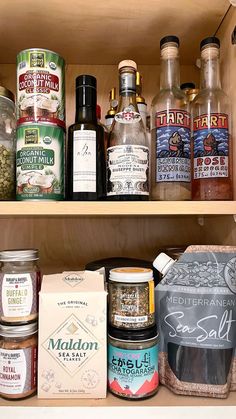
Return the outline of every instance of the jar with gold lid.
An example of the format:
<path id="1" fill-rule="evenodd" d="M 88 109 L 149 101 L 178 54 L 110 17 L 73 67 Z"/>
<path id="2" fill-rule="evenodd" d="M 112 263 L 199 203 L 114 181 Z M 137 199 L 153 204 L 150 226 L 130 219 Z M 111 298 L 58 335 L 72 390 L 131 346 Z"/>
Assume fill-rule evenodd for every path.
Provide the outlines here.
<path id="1" fill-rule="evenodd" d="M 38 262 L 39 257 L 37 249 L 21 249 L 17 250 L 5 250 L 0 252 L 0 322 L 4 324 L 21 324 L 35 321 L 38 316 L 38 295 L 41 283 L 41 277 Z"/>
<path id="2" fill-rule="evenodd" d="M 22 399 L 34 394 L 36 392 L 37 380 L 37 331 L 38 327 L 36 322 L 30 324 L 19 326 L 12 326 L 0 325 L 0 396 L 9 399 Z"/>

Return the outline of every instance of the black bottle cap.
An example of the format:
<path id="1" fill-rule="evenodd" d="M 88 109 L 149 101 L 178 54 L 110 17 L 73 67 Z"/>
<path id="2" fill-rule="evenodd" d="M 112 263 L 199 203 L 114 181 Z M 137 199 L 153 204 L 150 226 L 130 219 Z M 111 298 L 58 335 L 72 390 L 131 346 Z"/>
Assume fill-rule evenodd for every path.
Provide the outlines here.
<path id="1" fill-rule="evenodd" d="M 214 37 L 208 37 L 202 40 L 200 44 L 200 49 L 202 49 L 205 45 L 210 44 L 216 44 L 219 48 L 220 46 L 220 40 L 216 37 L 212 36 Z"/>
<path id="2" fill-rule="evenodd" d="M 90 75 L 81 75 L 76 78 L 76 108 L 81 107 L 93 107 L 96 111 L 97 99 L 97 93 L 96 88 L 97 82 L 95 77 Z"/>
<path id="3" fill-rule="evenodd" d="M 191 82 L 185 82 L 187 83 L 182 83 L 180 87 L 182 90 L 189 89 L 195 89 L 195 84 Z"/>
<path id="4" fill-rule="evenodd" d="M 160 48 L 165 44 L 171 42 L 177 43 L 178 47 L 180 43 L 179 40 L 179 38 L 177 36 L 171 35 L 170 35 L 163 37 L 160 41 Z"/>
<path id="5" fill-rule="evenodd" d="M 76 88 L 77 88 L 81 87 L 86 86 L 97 89 L 96 88 L 97 86 L 97 81 L 95 77 L 90 75 L 81 75 L 76 78 Z"/>
<path id="6" fill-rule="evenodd" d="M 154 326 L 140 330 L 130 329 L 125 330 L 123 329 L 119 329 L 115 327 L 111 326 L 109 326 L 108 331 L 109 336 L 114 338 L 117 339 L 129 341 L 142 341 L 151 339 L 157 337 L 158 333 L 157 332 L 157 327 L 155 324 Z"/>

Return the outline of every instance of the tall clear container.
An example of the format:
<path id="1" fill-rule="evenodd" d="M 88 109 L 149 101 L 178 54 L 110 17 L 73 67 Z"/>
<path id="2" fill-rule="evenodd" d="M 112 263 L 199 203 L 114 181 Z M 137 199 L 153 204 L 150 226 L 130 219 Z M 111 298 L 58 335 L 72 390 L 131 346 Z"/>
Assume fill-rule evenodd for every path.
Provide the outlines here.
<path id="1" fill-rule="evenodd" d="M 136 101 L 136 74 L 137 66 L 135 62 L 130 60 L 125 60 L 119 63 L 119 75 L 120 95 L 118 108 L 114 120 L 108 142 L 107 155 L 107 196 L 109 200 L 148 200 L 149 196 L 149 149 L 147 136 L 140 113 L 139 113 Z"/>
<path id="2" fill-rule="evenodd" d="M 232 199 L 232 152 L 230 112 L 230 102 L 228 97 L 221 87 L 220 74 L 220 42 L 218 38 L 214 37 L 210 37 L 203 40 L 200 45 L 201 51 L 201 90 L 192 103 L 193 129 L 193 137 L 194 137 L 192 154 L 193 160 L 192 198 L 195 200 L 228 200 Z"/>
<path id="3" fill-rule="evenodd" d="M 13 93 L 4 87 L 0 86 L 0 200 L 11 200 L 15 198 L 15 151 L 16 143 L 15 139 L 16 135 L 16 125 L 15 110 L 14 97 Z"/>
<path id="4" fill-rule="evenodd" d="M 161 53 L 161 66 L 160 91 L 154 98 L 152 102 L 151 128 L 152 132 L 151 161 L 151 200 L 189 200 L 191 197 L 191 178 L 190 155 L 190 118 L 188 102 L 184 92 L 180 88 L 179 49 L 179 39 L 175 36 L 168 36 L 161 39 L 160 43 Z"/>

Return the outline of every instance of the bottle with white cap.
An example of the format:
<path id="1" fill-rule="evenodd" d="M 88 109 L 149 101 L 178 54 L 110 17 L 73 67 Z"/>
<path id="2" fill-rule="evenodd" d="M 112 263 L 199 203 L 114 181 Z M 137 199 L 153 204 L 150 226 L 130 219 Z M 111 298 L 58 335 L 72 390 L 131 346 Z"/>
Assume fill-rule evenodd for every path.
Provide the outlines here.
<path id="1" fill-rule="evenodd" d="M 142 119 L 137 106 L 136 97 L 136 74 L 137 66 L 135 62 L 130 60 L 124 60 L 119 63 L 119 83 L 120 95 L 118 108 L 114 120 L 108 142 L 107 155 L 107 196 L 109 200 L 148 200 L 149 194 L 149 149 L 147 136 Z"/>
<path id="2" fill-rule="evenodd" d="M 168 271 L 172 265 L 177 261 L 173 259 L 166 254 L 164 253 L 160 253 L 155 259 L 153 262 L 153 266 L 164 276 Z"/>

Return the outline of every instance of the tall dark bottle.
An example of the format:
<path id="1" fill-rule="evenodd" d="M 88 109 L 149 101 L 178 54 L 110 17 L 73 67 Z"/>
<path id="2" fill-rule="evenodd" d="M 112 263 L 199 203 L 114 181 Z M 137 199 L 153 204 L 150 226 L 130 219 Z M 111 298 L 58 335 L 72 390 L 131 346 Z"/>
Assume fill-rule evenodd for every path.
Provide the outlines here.
<path id="1" fill-rule="evenodd" d="M 81 75 L 76 78 L 76 112 L 75 123 L 69 127 L 68 136 L 67 181 L 67 199 L 76 201 L 79 200 L 90 201 L 103 199 L 105 195 L 106 170 L 104 144 L 104 130 L 102 126 L 98 124 L 96 113 L 97 97 L 96 84 L 96 78 L 90 75 Z"/>

